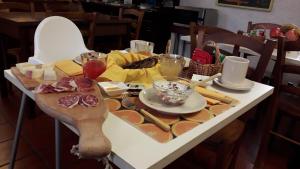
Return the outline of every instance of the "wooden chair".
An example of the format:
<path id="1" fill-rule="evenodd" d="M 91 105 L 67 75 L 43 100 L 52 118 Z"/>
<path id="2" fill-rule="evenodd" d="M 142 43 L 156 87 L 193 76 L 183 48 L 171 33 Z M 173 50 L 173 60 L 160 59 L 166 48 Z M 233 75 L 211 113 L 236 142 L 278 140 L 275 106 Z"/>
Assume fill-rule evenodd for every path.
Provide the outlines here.
<path id="1" fill-rule="evenodd" d="M 30 2 L 24 2 L 26 3 L 20 2 L 0 2 L 0 12 L 29 12 L 33 14 L 34 14 L 35 10 L 34 3 Z M 12 45 L 8 44 L 7 54 L 8 53 L 10 55 L 15 56 L 17 61 L 19 60 L 20 50 L 20 48 L 16 47 L 15 42 L 11 42 L 13 47 L 9 47 Z"/>
<path id="2" fill-rule="evenodd" d="M 120 8 L 119 14 L 119 18 L 124 18 L 132 20 L 131 29 L 131 31 L 130 36 L 132 40 L 136 40 L 139 39 L 140 32 L 144 15 L 144 11 L 142 10 L 134 9 Z"/>
<path id="3" fill-rule="evenodd" d="M 291 136 L 292 133 L 283 134 L 278 131 L 274 128 L 275 120 L 278 115 L 290 117 L 292 124 L 289 130 L 291 131 L 296 122 L 300 122 L 300 88 L 299 84 L 294 86 L 292 85 L 284 84 L 283 80 L 285 73 L 300 75 L 300 66 L 293 65 L 289 65 L 285 64 L 286 52 L 291 51 L 300 51 L 300 40 L 293 42 L 289 41 L 285 41 L 285 37 L 278 37 L 278 46 L 277 59 L 276 64 L 273 71 L 274 85 L 274 91 L 269 104 L 268 114 L 265 118 L 265 127 L 261 144 L 255 165 L 256 168 L 263 168 L 263 160 L 267 153 L 268 148 L 268 144 L 270 137 L 270 135 L 278 137 L 281 139 L 300 147 L 300 140 L 297 140 Z"/>
<path id="4" fill-rule="evenodd" d="M 0 2 L 0 12 L 29 12 L 34 13 L 35 11 L 34 7 L 34 3 L 30 2 L 25 3 L 19 2 Z"/>
<path id="5" fill-rule="evenodd" d="M 271 41 L 267 41 L 267 44 L 250 37 L 244 36 L 240 33 L 237 34 L 221 28 L 205 26 L 201 26 L 191 23 L 191 29 L 190 27 L 191 37 L 191 52 L 197 47 L 202 46 L 205 41 L 211 40 L 218 43 L 230 44 L 234 46 L 232 53 L 233 55 L 240 56 L 239 49 L 241 47 L 245 47 L 254 51 L 262 55 L 256 68 L 253 72 L 248 78 L 255 81 L 260 82 L 262 79 L 268 63 L 271 57 L 273 50 L 275 46 L 275 42 Z M 194 151 L 197 159 L 203 163 L 201 164 L 208 168 L 223 169 L 234 168 L 245 126 L 245 123 L 241 120 L 237 119 L 206 140 L 206 141 L 195 148 Z M 208 154 L 207 151 L 215 153 L 213 154 L 215 155 L 208 158 L 202 153 Z"/>
<path id="6" fill-rule="evenodd" d="M 255 24 L 251 21 L 249 22 L 248 23 L 247 33 L 249 33 L 252 31 L 250 30 L 261 29 L 270 29 L 278 27 L 281 28 L 282 26 L 278 24 L 270 23 L 255 23 Z"/>
<path id="7" fill-rule="evenodd" d="M 198 47 L 202 43 L 208 40 L 211 40 L 217 43 L 229 44 L 234 46 L 232 54 L 236 56 L 240 56 L 240 47 L 244 47 L 249 49 L 259 54 L 260 56 L 257 66 L 254 70 L 250 69 L 248 73 L 248 77 L 249 79 L 260 83 L 264 76 L 264 72 L 265 72 L 273 51 L 275 47 L 276 42 L 269 40 L 265 43 L 261 41 L 254 38 L 245 36 L 240 32 L 237 34 L 220 28 L 205 26 L 201 26 L 194 24 L 196 23 L 191 23 L 191 40 L 192 52 L 198 44 Z M 198 33 L 202 35 L 197 37 Z"/>

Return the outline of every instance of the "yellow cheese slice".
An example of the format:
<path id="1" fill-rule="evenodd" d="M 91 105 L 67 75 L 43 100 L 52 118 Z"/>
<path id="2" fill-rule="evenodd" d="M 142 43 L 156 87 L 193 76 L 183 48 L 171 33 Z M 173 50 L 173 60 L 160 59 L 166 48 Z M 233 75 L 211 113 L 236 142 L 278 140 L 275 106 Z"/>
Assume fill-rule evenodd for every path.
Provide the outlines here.
<path id="1" fill-rule="evenodd" d="M 60 61 L 56 62 L 55 66 L 62 71 L 68 75 L 71 76 L 81 75 L 83 73 L 82 68 L 81 66 L 75 63 L 71 60 L 62 60 L 64 61 Z"/>

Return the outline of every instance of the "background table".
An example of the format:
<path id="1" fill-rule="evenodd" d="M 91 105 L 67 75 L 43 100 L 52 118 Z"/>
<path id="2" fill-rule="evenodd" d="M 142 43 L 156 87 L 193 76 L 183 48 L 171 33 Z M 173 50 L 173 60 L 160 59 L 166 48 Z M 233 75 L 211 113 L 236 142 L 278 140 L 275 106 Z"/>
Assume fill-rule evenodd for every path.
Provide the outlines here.
<path id="1" fill-rule="evenodd" d="M 2 12 L 0 15 L 0 35 L 10 37 L 16 39 L 20 41 L 20 49 L 21 47 L 20 60 L 22 62 L 26 62 L 29 57 L 31 56 L 30 51 L 30 45 L 33 44 L 34 34 L 36 28 L 41 21 L 49 15 L 44 12 L 37 12 L 33 14 L 29 13 L 21 12 L 12 12 L 6 13 Z M 104 36 L 116 36 L 120 37 L 124 36 L 128 36 L 129 27 L 130 21 L 125 19 L 118 19 L 113 17 L 112 19 L 98 20 L 96 25 L 95 32 L 95 37 Z M 6 55 L 5 47 L 1 47 L 1 42 L 0 45 L 0 55 L 1 53 L 0 60 L 0 70 L 2 73 L 5 68 L 8 68 L 3 64 L 7 62 L 6 61 Z M 0 79 L 1 83 L 0 84 L 1 90 L 1 94 L 6 96 L 6 85 L 5 80 L 1 72 Z M 71 20 L 77 24 L 85 22 L 84 20 L 78 20 Z M 122 41 L 119 41 L 120 46 Z"/>
<path id="2" fill-rule="evenodd" d="M 110 159 L 114 164 L 123 169 L 131 169 L 136 168 L 140 169 L 153 168 L 162 168 L 178 158 L 191 149 L 228 124 L 271 95 L 273 91 L 273 87 L 258 83 L 255 83 L 254 87 L 248 92 L 236 92 L 228 90 L 215 86 L 210 87 L 237 99 L 240 100 L 240 104 L 234 107 L 212 119 L 200 125 L 171 141 L 167 143 L 160 143 L 151 138 L 123 120 L 110 113 L 104 124 L 103 129 L 106 136 L 108 137 L 112 144 L 112 152 Z M 11 72 L 10 70 L 5 70 L 5 77 L 30 98 L 34 100 L 34 96 L 32 92 L 24 88 Z M 72 127 L 66 124 L 64 124 L 77 134 L 79 133 Z"/>
<path id="3" fill-rule="evenodd" d="M 190 54 L 190 47 L 189 47 L 191 39 L 190 40 L 190 36 L 181 36 L 180 38 L 179 45 L 178 43 L 180 50 L 178 51 L 186 51 L 185 53 L 179 53 L 179 54 L 190 57 L 189 56 Z M 286 58 L 286 62 L 289 64 L 291 64 L 300 65 L 300 52 L 296 52 L 296 51 L 294 52 L 287 52 Z M 240 50 L 241 53 L 244 53 L 255 56 L 259 56 L 260 55 L 251 50 L 244 47 L 241 47 Z M 232 52 L 233 50 L 233 45 L 229 44 L 219 44 L 219 47 L 229 52 Z M 277 56 L 277 50 L 276 48 L 273 52 L 272 57 L 273 60 L 276 60 Z M 187 48 L 184 50 L 183 49 L 183 48 Z"/>

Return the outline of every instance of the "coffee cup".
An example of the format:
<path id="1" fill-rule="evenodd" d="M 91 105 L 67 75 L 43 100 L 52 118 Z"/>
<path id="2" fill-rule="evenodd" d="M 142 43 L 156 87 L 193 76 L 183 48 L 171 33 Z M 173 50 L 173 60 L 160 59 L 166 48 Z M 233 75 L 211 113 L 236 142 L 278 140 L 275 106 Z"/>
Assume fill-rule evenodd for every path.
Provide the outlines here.
<path id="1" fill-rule="evenodd" d="M 226 56 L 223 67 L 221 79 L 221 82 L 226 85 L 239 85 L 243 83 L 245 81 L 248 68 L 249 64 L 249 60 L 241 57 L 233 56 Z"/>

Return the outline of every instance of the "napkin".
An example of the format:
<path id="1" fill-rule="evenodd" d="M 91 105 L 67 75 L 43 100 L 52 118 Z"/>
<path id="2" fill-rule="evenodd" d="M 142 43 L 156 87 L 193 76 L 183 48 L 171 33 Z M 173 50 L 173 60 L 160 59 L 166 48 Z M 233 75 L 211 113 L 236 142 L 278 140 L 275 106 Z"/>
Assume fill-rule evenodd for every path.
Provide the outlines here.
<path id="1" fill-rule="evenodd" d="M 65 73 L 69 76 L 73 76 L 80 75 L 83 73 L 82 67 L 79 65 L 75 63 L 71 60 L 61 60 L 63 61 L 59 61 L 55 63 L 55 66 L 59 69 Z"/>
<path id="2" fill-rule="evenodd" d="M 143 54 L 129 53 L 122 53 L 118 51 L 112 51 L 112 52 L 108 54 L 107 62 L 107 66 L 106 71 L 100 76 L 106 78 L 112 81 L 123 82 L 141 83 L 145 85 L 147 87 L 151 87 L 153 80 L 162 79 L 162 77 L 159 71 L 159 64 L 151 68 L 135 69 L 123 69 L 122 66 L 127 64 L 147 58 L 149 56 L 141 55 Z"/>

